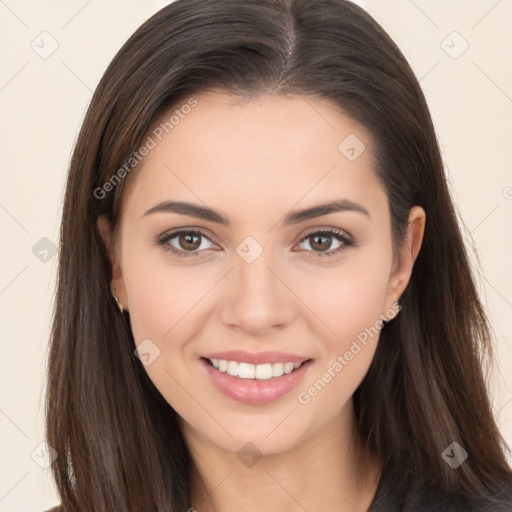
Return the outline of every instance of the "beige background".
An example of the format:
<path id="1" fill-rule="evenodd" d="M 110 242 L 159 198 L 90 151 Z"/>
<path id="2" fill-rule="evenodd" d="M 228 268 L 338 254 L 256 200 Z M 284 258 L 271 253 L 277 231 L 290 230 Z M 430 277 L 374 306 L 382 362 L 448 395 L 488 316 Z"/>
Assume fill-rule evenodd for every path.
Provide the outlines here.
<path id="1" fill-rule="evenodd" d="M 0 511 L 40 511 L 58 502 L 48 471 L 37 463 L 48 459 L 42 449 L 45 367 L 57 261 L 51 250 L 57 244 L 64 181 L 73 144 L 93 90 L 117 49 L 144 20 L 168 2 L 160 1 L 101 1 L 97 0 L 49 1 L 0 0 L 1 67 L 0 72 L 0 147 L 1 155 L 0 224 L 3 256 L 0 271 L 0 311 L 2 327 L 0 401 L 0 437 L 2 460 L 0 471 Z M 477 246 L 479 286 L 495 327 L 499 368 L 490 382 L 496 417 L 508 442 L 512 445 L 512 280 L 510 269 L 512 250 L 512 151 L 512 0 L 368 0 L 360 2 L 386 29 L 402 49 L 421 82 L 431 108 L 454 196 L 466 228 L 467 240 Z M 45 54 L 58 44 L 57 50 L 49 56 Z"/>

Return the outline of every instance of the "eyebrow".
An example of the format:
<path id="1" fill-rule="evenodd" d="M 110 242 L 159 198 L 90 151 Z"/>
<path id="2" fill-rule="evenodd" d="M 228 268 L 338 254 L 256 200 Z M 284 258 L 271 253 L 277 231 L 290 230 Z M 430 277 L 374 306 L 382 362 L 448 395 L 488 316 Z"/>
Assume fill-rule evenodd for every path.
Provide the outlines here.
<path id="1" fill-rule="evenodd" d="M 366 208 L 359 204 L 347 199 L 340 199 L 330 202 L 324 203 L 290 213 L 285 216 L 283 222 L 284 226 L 293 225 L 321 216 L 339 212 L 349 211 L 358 212 L 370 218 L 370 215 Z M 147 216 L 152 214 L 161 212 L 174 213 L 193 217 L 227 226 L 231 225 L 228 218 L 215 210 L 210 208 L 183 201 L 164 201 L 147 210 L 142 217 Z"/>

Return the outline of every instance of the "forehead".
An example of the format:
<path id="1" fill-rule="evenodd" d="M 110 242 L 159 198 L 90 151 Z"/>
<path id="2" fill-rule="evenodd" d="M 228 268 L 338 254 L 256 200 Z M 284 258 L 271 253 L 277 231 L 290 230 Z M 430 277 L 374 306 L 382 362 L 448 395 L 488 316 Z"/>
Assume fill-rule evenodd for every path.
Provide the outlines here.
<path id="1" fill-rule="evenodd" d="M 262 95 L 248 100 L 223 93 L 209 92 L 194 96 L 195 106 L 181 110 L 179 104 L 175 105 L 156 122 L 149 134 L 155 145 L 134 174 L 124 202 L 139 210 L 152 202 L 178 196 L 215 204 L 227 212 L 230 205 L 242 202 L 247 211 L 237 213 L 247 215 L 265 206 L 277 204 L 290 207 L 303 199 L 308 202 L 343 197 L 360 201 L 365 197 L 371 202 L 376 193 L 382 195 L 380 184 L 375 174 L 370 135 L 365 128 L 344 114 L 339 107 L 330 102 L 299 95 Z"/>

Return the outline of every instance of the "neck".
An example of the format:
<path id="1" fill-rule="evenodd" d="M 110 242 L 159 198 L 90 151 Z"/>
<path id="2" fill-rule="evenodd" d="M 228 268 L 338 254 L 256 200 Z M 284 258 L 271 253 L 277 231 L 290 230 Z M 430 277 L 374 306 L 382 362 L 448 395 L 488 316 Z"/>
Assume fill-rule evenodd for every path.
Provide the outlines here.
<path id="1" fill-rule="evenodd" d="M 326 428 L 283 453 L 262 456 L 244 464 L 238 454 L 220 448 L 190 427 L 184 426 L 183 432 L 192 457 L 191 492 L 191 507 L 199 512 L 233 512 L 241 510 L 252 512 L 264 510 L 268 512 L 299 512 L 320 510 L 324 512 L 367 512 L 377 488 L 379 472 L 377 463 L 370 463 L 367 455 L 357 441 L 353 409 L 351 400 L 342 412 Z M 358 479 L 358 471 L 365 462 L 364 477 Z"/>

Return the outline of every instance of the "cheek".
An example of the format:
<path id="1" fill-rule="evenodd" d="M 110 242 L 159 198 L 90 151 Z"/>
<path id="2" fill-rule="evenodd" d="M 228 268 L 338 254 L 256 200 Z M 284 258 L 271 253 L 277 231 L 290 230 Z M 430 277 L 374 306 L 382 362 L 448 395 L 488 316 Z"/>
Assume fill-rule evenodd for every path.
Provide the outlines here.
<path id="1" fill-rule="evenodd" d="M 311 284 L 309 289 L 314 291 L 314 302 L 315 312 L 322 323 L 323 327 L 318 327 L 317 361 L 310 377 L 298 391 L 296 400 L 305 407 L 304 414 L 324 415 L 326 420 L 333 419 L 343 405 L 348 402 L 366 374 L 373 359 L 379 338 L 382 321 L 380 316 L 383 310 L 387 280 L 385 267 L 376 265 L 371 268 L 366 267 L 364 272 L 342 272 L 338 279 L 331 278 L 325 285 Z M 330 333 L 324 326 L 329 326 Z"/>
<path id="2" fill-rule="evenodd" d="M 215 279 L 209 278 L 209 274 L 199 266 L 190 266 L 185 269 L 165 263 L 165 254 L 155 254 L 157 251 L 139 251 L 135 250 L 127 252 L 128 256 L 123 261 L 123 277 L 129 305 L 132 328 L 136 344 L 144 338 L 153 338 L 162 342 L 169 337 L 176 339 L 178 331 L 184 336 L 183 328 L 194 326 L 193 317 L 200 310 L 195 307 L 201 299 L 205 297 L 215 284 Z"/>
<path id="3" fill-rule="evenodd" d="M 148 338 L 153 344 L 141 346 L 149 347 L 152 362 L 143 366 L 150 379 L 167 401 L 180 415 L 193 416 L 197 413 L 201 419 L 200 411 L 195 411 L 191 404 L 190 394 L 185 390 L 191 388 L 189 380 L 194 361 L 187 355 L 188 346 L 187 341 L 193 338 L 200 324 L 201 298 L 205 299 L 215 281 L 197 267 L 179 268 L 165 262 L 165 255 L 154 255 L 153 252 L 127 248 L 127 256 L 123 260 L 123 277 L 127 296 L 129 300 L 130 322 L 136 346 Z"/>
<path id="4" fill-rule="evenodd" d="M 321 323 L 317 321 L 317 353 L 319 357 L 310 378 L 299 391 L 298 398 L 299 403 L 306 405 L 311 403 L 316 411 L 328 411 L 332 414 L 339 410 L 340 405 L 346 403 L 364 378 L 373 359 L 377 345 L 382 324 L 381 315 L 384 311 L 386 292 L 391 261 L 385 252 L 373 251 L 347 261 L 335 272 L 329 272 L 324 279 L 310 277 L 303 289 L 309 291 L 308 298 L 311 302 L 311 306 Z"/>
<path id="5" fill-rule="evenodd" d="M 307 291 L 308 303 L 315 312 L 320 320 L 330 328 L 331 338 L 338 349 L 342 348 L 361 332 L 375 325 L 384 311 L 390 264 L 385 258 L 377 259 L 362 258 L 347 265 L 342 265 L 337 272 L 328 272 L 323 280 L 313 276 L 309 277 L 303 289 Z"/>

